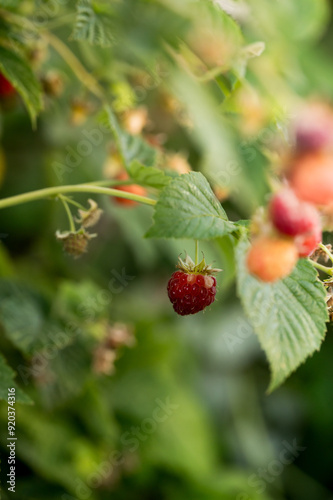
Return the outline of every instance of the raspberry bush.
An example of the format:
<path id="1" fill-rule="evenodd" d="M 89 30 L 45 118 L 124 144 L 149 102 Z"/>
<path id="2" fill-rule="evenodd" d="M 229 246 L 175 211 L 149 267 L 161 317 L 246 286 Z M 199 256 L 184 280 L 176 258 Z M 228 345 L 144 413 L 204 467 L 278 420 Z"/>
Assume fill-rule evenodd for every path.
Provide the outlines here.
<path id="1" fill-rule="evenodd" d="M 320 64 L 309 48 L 323 32 L 327 13 L 324 2 L 302 0 L 300 8 L 281 1 L 267 7 L 260 1 L 247 2 L 150 0 L 56 2 L 53 11 L 46 2 L 12 1 L 0 5 L 0 107 L 1 111 L 0 182 L 1 247 L 0 254 L 0 323 L 4 336 L 0 357 L 0 398 L 6 399 L 5 389 L 11 384 L 17 388 L 17 401 L 28 404 L 38 399 L 51 408 L 88 387 L 90 374 L 113 378 L 118 361 L 125 371 L 110 392 L 119 405 L 116 411 L 127 418 L 128 408 L 142 418 L 133 401 L 121 402 L 136 366 L 140 373 L 140 362 L 129 351 L 136 346 L 126 300 L 137 313 L 139 329 L 148 331 L 142 355 L 148 361 L 147 378 L 166 384 L 169 379 L 177 389 L 176 375 L 164 350 L 164 327 L 173 321 L 190 336 L 198 323 L 208 338 L 213 325 L 223 324 L 231 295 L 237 291 L 237 315 L 246 315 L 268 360 L 270 371 L 269 393 L 276 389 L 308 358 L 320 350 L 332 318 L 333 144 L 333 94 L 326 82 L 331 81 L 329 57 L 323 54 Z M 56 464 L 51 468 L 36 454 L 29 464 L 76 496 L 75 474 Z M 184 452 L 185 468 L 194 482 L 204 468 L 204 451 L 208 439 L 198 444 L 197 461 L 190 464 L 191 449 Z M 65 326 L 68 330 L 54 359 L 48 359 L 41 370 L 33 369 L 41 353 L 51 348 Z M 94 453 L 82 439 L 75 462 L 81 475 Z M 149 451 L 150 461 L 162 464 L 161 449 L 171 444 L 160 434 L 161 443 Z M 128 254 L 129 270 L 106 269 Z M 105 388 L 97 381 L 87 398 L 90 405 Z M 231 485 L 227 492 L 217 486 L 216 498 L 236 498 Z M 122 440 L 114 423 L 101 433 Z M 318 65 L 327 66 L 328 77 L 319 82 Z M 99 419 L 84 413 L 82 429 Z M 135 285 L 135 274 L 142 273 L 145 289 Z M 149 336 L 152 322 L 160 333 L 161 340 Z M 245 478 L 241 498 L 252 498 Z M 181 499 L 200 496 L 184 487 Z M 155 315 L 155 309 L 161 314 L 156 324 L 143 316 Z M 144 376 L 138 379 L 137 395 L 143 393 Z M 27 409 L 30 421 L 40 418 L 36 411 Z M 111 488 L 112 480 L 108 477 L 99 488 Z M 44 437 L 48 435 L 47 423 L 40 419 Z M 116 300 L 124 290 L 124 306 Z M 156 365 L 161 365 L 161 373 L 155 377 Z M 34 276 L 36 287 L 26 285 Z M 122 498 L 133 498 L 128 490 Z M 107 416 L 108 404 L 101 411 Z"/>

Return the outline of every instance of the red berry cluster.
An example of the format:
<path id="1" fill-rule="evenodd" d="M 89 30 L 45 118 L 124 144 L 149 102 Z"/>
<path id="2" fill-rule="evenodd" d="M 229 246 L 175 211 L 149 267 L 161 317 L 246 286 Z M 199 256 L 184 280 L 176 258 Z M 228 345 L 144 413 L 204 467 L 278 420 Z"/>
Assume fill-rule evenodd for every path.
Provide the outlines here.
<path id="1" fill-rule="evenodd" d="M 199 264 L 195 264 L 187 254 L 184 261 L 179 257 L 178 270 L 172 274 L 167 286 L 168 295 L 171 302 L 176 313 L 183 316 L 196 313 L 201 311 L 214 302 L 216 293 L 216 278 L 211 275 L 222 271 L 205 264 L 205 258 Z"/>
<path id="2" fill-rule="evenodd" d="M 322 236 L 322 219 L 321 214 L 329 207 L 333 207 L 333 111 L 326 105 L 316 103 L 308 106 L 300 114 L 294 125 L 293 131 L 295 142 L 294 147 L 283 167 L 283 188 L 272 196 L 266 215 L 266 221 L 256 228 L 256 235 L 247 257 L 247 265 L 250 272 L 265 282 L 273 282 L 290 274 L 296 264 L 298 259 L 310 256 L 321 242 Z"/>
<path id="3" fill-rule="evenodd" d="M 216 278 L 212 276 L 206 276 L 199 274 L 190 274 L 180 271 L 178 271 L 173 273 L 168 283 L 167 289 L 169 298 L 176 313 L 183 315 L 194 314 L 201 311 L 214 302 L 216 293 Z"/>

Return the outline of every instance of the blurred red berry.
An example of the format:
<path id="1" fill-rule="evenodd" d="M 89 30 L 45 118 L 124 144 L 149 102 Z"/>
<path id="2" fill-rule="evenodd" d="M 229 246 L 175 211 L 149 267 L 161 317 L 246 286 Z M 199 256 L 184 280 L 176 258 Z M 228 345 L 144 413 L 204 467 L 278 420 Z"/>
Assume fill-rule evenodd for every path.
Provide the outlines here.
<path id="1" fill-rule="evenodd" d="M 309 104 L 301 110 L 296 119 L 294 125 L 296 148 L 298 152 L 311 151 L 332 147 L 333 143 L 333 113 L 331 108 L 324 103 L 314 102 Z"/>
<path id="2" fill-rule="evenodd" d="M 286 188 L 273 196 L 270 205 L 270 214 L 273 224 L 277 230 L 283 234 L 290 236 L 294 236 L 308 232 L 314 227 L 320 228 L 321 223 L 319 214 L 317 210 L 313 205 L 298 199 L 294 192 L 290 189 Z"/>
<path id="3" fill-rule="evenodd" d="M 119 185 L 115 187 L 114 188 L 114 189 L 142 196 L 146 196 L 147 192 L 145 188 L 139 185 L 135 184 L 131 184 L 129 185 Z M 124 206 L 134 206 L 138 203 L 136 201 L 124 198 L 116 197 L 112 197 L 116 202 L 117 203 Z M 129 178 L 126 172 L 122 172 L 115 178 L 118 180 L 128 180 Z"/>
<path id="4" fill-rule="evenodd" d="M 0 99 L 1 97 L 5 98 L 9 97 L 15 93 L 16 91 L 12 84 L 10 83 L 4 75 L 0 73 Z"/>
<path id="5" fill-rule="evenodd" d="M 322 240 L 322 232 L 321 228 L 316 225 L 314 225 L 312 229 L 307 232 L 307 233 L 299 235 L 295 238 L 295 242 L 300 258 L 304 258 L 309 256 L 315 251 L 319 244 Z"/>

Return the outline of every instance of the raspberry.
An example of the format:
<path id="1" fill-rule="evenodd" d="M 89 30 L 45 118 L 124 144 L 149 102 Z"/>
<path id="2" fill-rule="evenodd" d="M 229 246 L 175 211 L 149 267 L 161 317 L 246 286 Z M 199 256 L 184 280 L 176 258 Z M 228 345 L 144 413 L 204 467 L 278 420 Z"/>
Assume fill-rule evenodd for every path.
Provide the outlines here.
<path id="1" fill-rule="evenodd" d="M 306 202 L 299 200 L 291 189 L 285 189 L 274 195 L 271 201 L 270 208 L 270 216 L 275 228 L 283 234 L 290 236 L 294 236 L 308 232 L 314 227 L 320 228 L 320 218 L 318 212 L 314 206 Z"/>
<path id="2" fill-rule="evenodd" d="M 56 231 L 56 238 L 63 243 L 63 248 L 66 253 L 76 258 L 80 257 L 83 254 L 87 251 L 87 247 L 90 240 L 98 235 L 86 232 L 84 228 L 82 228 L 75 232 L 70 232 L 68 231 L 64 232 Z"/>
<path id="3" fill-rule="evenodd" d="M 333 155 L 326 152 L 319 152 L 315 153 L 311 153 L 297 157 L 291 166 L 289 174 L 290 185 L 300 199 L 318 205 L 328 205 L 333 203 Z"/>
<path id="4" fill-rule="evenodd" d="M 1 97 L 5 98 L 10 96 L 14 94 L 15 93 L 15 89 L 12 84 L 8 81 L 6 77 L 0 73 L 0 99 Z"/>
<path id="5" fill-rule="evenodd" d="M 210 274 L 221 271 L 218 269 L 214 269 L 206 265 L 204 259 L 196 266 L 190 257 L 186 256 L 185 262 L 179 259 L 180 263 L 178 266 L 180 269 L 172 274 L 167 286 L 168 296 L 176 313 L 183 316 L 196 313 L 201 311 L 214 302 L 216 293 L 216 278 Z"/>
<path id="6" fill-rule="evenodd" d="M 145 188 L 139 185 L 133 184 L 129 185 L 119 185 L 114 187 L 114 190 L 115 189 L 142 196 L 146 196 L 147 192 Z M 117 197 L 113 197 L 114 200 L 119 204 L 125 206 L 134 206 L 138 203 L 135 201 L 124 198 Z M 126 172 L 122 172 L 115 178 L 118 180 L 128 180 L 128 176 Z"/>
<path id="7" fill-rule="evenodd" d="M 295 239 L 295 243 L 298 250 L 299 256 L 300 258 L 304 258 L 310 256 L 318 246 L 322 239 L 322 232 L 320 226 L 314 226 L 311 230 L 304 234 L 299 235 Z"/>
<path id="8" fill-rule="evenodd" d="M 247 256 L 247 266 L 250 273 L 265 282 L 273 282 L 283 278 L 290 274 L 297 262 L 298 258 L 298 252 L 294 240 L 285 238 L 280 238 L 273 236 L 263 236 L 255 240 Z"/>
<path id="9" fill-rule="evenodd" d="M 331 146 L 333 138 L 333 115 L 330 107 L 323 103 L 318 102 L 314 102 L 309 104 L 301 110 L 294 124 L 296 146 L 297 152 L 313 151 L 326 148 Z"/>

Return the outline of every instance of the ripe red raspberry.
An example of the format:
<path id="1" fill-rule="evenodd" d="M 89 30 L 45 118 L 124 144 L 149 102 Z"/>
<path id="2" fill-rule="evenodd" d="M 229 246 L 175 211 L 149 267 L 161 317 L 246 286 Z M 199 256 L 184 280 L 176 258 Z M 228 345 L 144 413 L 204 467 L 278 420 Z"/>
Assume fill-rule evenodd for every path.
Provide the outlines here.
<path id="1" fill-rule="evenodd" d="M 299 235 L 295 238 L 295 242 L 300 258 L 304 258 L 309 256 L 315 251 L 319 244 L 322 240 L 322 231 L 320 226 L 315 225 L 311 230 L 304 234 Z"/>
<path id="2" fill-rule="evenodd" d="M 318 212 L 314 206 L 306 202 L 299 200 L 291 189 L 286 188 L 273 196 L 270 205 L 270 214 L 274 227 L 283 234 L 290 236 L 294 236 L 305 233 L 311 230 L 315 227 L 320 228 L 320 217 Z"/>
<path id="3" fill-rule="evenodd" d="M 315 153 L 311 153 L 297 157 L 290 167 L 289 176 L 290 184 L 298 198 L 316 205 L 329 205 L 333 203 L 333 154 L 328 152 L 319 152 Z"/>
<path id="4" fill-rule="evenodd" d="M 214 302 L 216 293 L 216 278 L 210 274 L 221 271 L 218 269 L 213 269 L 209 266 L 206 266 L 204 259 L 201 263 L 196 266 L 188 255 L 184 262 L 179 258 L 180 264 L 177 266 L 181 269 L 173 273 L 168 283 L 167 289 L 169 298 L 176 313 L 183 316 L 196 313 L 201 311 Z"/>
<path id="5" fill-rule="evenodd" d="M 5 98 L 10 96 L 14 94 L 15 93 L 15 89 L 12 85 L 3 74 L 0 73 L 0 99 L 1 97 Z"/>
<path id="6" fill-rule="evenodd" d="M 247 257 L 247 267 L 250 273 L 265 282 L 273 282 L 283 278 L 291 273 L 298 260 L 298 252 L 295 243 L 293 239 L 271 236 L 262 236 L 253 242 L 252 246 L 249 251 Z"/>

